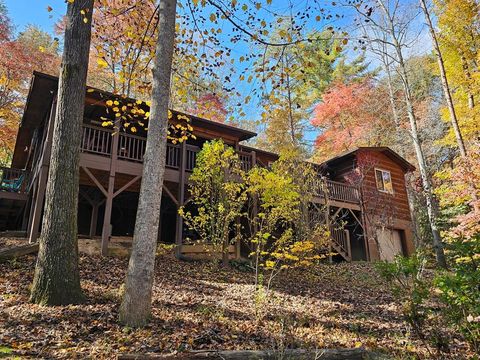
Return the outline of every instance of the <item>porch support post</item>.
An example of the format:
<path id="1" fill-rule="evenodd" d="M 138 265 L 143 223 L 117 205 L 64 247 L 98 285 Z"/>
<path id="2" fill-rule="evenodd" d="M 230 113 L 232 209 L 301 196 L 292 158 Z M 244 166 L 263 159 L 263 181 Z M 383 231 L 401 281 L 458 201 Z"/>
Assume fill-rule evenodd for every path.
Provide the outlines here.
<path id="1" fill-rule="evenodd" d="M 97 203 L 93 204 L 92 205 L 92 212 L 90 226 L 89 236 L 92 238 L 96 235 L 97 224 L 98 218 L 98 212 L 99 204 Z"/>
<path id="2" fill-rule="evenodd" d="M 185 182 L 186 154 L 186 141 L 181 142 L 180 150 L 181 154 L 180 161 L 179 173 L 178 198 L 178 209 L 184 205 L 185 197 Z M 182 246 L 183 242 L 183 218 L 179 215 L 177 210 L 176 219 L 176 224 L 175 241 L 176 245 L 175 250 L 175 254 L 178 259 L 181 255 Z"/>
<path id="3" fill-rule="evenodd" d="M 29 243 L 33 243 L 38 240 L 42 213 L 44 202 L 47 181 L 51 154 L 53 133 L 56 109 L 56 97 L 52 102 L 48 123 L 46 140 L 44 146 L 41 162 L 36 193 L 35 197 L 32 198 L 33 204 L 33 210 L 30 215 L 28 234 L 29 238 Z"/>
<path id="4" fill-rule="evenodd" d="M 328 185 L 326 180 L 323 180 L 325 203 L 325 219 L 327 230 L 327 231 L 331 232 L 332 228 L 330 218 L 330 211 L 329 192 Z M 333 238 L 332 234 L 330 234 L 329 247 L 329 253 L 328 257 L 330 263 L 333 263 L 332 253 L 333 251 L 332 242 L 334 241 Z"/>
<path id="5" fill-rule="evenodd" d="M 111 222 L 111 215 L 113 203 L 115 179 L 117 160 L 118 155 L 119 135 L 118 131 L 113 137 L 111 152 L 110 173 L 109 175 L 108 188 L 106 196 L 106 201 L 104 218 L 102 230 L 101 249 L 101 254 L 104 256 L 108 255 L 108 245 L 110 238 L 112 229 Z"/>
<path id="6" fill-rule="evenodd" d="M 28 218 L 27 221 L 28 221 L 26 230 L 27 232 L 27 236 L 31 235 L 30 234 L 30 231 L 33 219 L 32 215 L 34 211 L 35 206 L 35 202 L 37 191 L 38 180 L 35 179 L 31 186 L 31 194 L 29 204 Z"/>

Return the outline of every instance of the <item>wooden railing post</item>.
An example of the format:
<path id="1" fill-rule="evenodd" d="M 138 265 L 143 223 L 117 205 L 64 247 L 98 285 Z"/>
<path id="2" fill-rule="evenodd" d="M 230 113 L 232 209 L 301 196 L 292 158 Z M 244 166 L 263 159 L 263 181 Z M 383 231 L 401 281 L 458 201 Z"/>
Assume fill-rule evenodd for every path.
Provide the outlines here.
<path id="1" fill-rule="evenodd" d="M 108 245 L 111 235 L 112 228 L 111 223 L 111 215 L 113 203 L 114 193 L 115 177 L 118 155 L 119 137 L 119 133 L 112 135 L 113 139 L 111 149 L 111 157 L 109 178 L 107 194 L 106 198 L 104 219 L 103 224 L 102 231 L 101 250 L 101 254 L 104 256 L 108 255 Z"/>
<path id="2" fill-rule="evenodd" d="M 187 146 L 185 141 L 181 143 L 180 150 L 180 159 L 178 189 L 178 207 L 176 217 L 176 226 L 175 241 L 176 245 L 175 252 L 177 258 L 180 258 L 182 249 L 183 237 L 183 218 L 179 215 L 178 211 L 180 207 L 184 206 L 185 194 L 185 173 L 187 158 Z"/>
<path id="3" fill-rule="evenodd" d="M 344 229 L 346 237 L 346 248 L 348 257 L 350 261 L 352 260 L 351 245 L 350 238 L 350 234 L 348 230 L 346 229 Z"/>

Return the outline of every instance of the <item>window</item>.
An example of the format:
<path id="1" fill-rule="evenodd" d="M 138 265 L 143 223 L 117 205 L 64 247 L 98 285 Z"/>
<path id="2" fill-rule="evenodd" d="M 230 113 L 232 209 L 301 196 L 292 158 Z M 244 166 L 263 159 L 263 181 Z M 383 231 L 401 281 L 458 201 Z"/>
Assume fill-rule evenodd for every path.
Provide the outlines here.
<path id="1" fill-rule="evenodd" d="M 393 186 L 390 172 L 386 170 L 376 169 L 375 168 L 375 173 L 377 188 L 379 191 L 388 193 L 393 194 Z"/>

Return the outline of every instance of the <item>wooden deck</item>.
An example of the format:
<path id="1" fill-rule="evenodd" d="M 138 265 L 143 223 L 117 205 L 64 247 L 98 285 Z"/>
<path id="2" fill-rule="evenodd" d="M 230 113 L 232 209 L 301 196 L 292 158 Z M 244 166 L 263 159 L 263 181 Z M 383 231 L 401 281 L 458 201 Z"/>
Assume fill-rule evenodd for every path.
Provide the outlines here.
<path id="1" fill-rule="evenodd" d="M 86 156 L 84 158 L 84 162 L 94 166 L 93 162 L 102 163 L 98 156 L 108 159 L 115 155 L 117 159 L 117 172 L 137 174 L 142 168 L 142 166 L 135 166 L 130 163 L 142 164 L 146 147 L 146 138 L 124 133 L 119 133 L 117 145 L 113 140 L 114 139 L 113 130 L 100 128 L 88 125 L 83 125 L 82 130 L 81 153 L 86 154 L 98 155 L 94 158 Z M 167 143 L 166 158 L 166 167 L 172 169 L 179 170 L 181 165 L 181 145 L 177 144 Z M 196 165 L 196 155 L 201 149 L 197 146 L 186 144 L 186 157 L 185 170 L 190 173 Z M 252 166 L 252 153 L 238 151 L 242 163 L 243 170 L 249 170 Z"/>
<path id="2" fill-rule="evenodd" d="M 104 200 L 99 203 L 94 199 L 90 199 L 94 214 L 102 202 L 106 204 L 102 234 L 104 252 L 106 251 L 111 229 L 110 221 L 113 199 L 123 191 L 139 192 L 146 144 L 146 138 L 124 133 L 113 134 L 113 130 L 84 124 L 82 128 L 80 151 L 80 185 L 96 186 L 104 196 Z M 31 195 L 34 215 L 29 221 L 29 232 L 31 241 L 35 241 L 38 234 L 42 206 L 36 203 L 43 204 L 49 163 L 49 146 L 45 146 L 44 153 L 31 172 L 17 169 L 1 168 L 0 210 L 5 209 L 8 202 L 18 200 L 26 203 Z M 201 149 L 197 146 L 185 143 L 179 144 L 167 143 L 164 191 L 178 207 L 183 205 L 185 201 L 186 184 L 191 173 L 195 166 L 197 154 Z M 356 187 L 343 183 L 320 178 L 314 190 L 316 195 L 313 201 L 329 208 L 334 207 L 360 211 L 361 205 L 360 192 Z M 332 236 L 336 250 L 347 259 L 350 259 L 349 241 L 344 233 L 334 232 Z M 241 151 L 237 145 L 236 149 L 244 170 L 248 171 L 254 166 L 263 166 L 256 159 L 255 151 Z M 177 228 L 176 233 L 180 234 L 183 225 L 181 219 L 177 219 Z M 178 244 L 182 244 L 181 235 L 176 235 Z"/>

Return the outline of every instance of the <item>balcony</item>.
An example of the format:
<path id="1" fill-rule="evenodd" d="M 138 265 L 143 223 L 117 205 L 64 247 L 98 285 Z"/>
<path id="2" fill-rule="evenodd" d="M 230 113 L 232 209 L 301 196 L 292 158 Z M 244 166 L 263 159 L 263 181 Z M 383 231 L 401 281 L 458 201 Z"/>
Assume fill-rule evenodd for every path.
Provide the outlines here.
<path id="1" fill-rule="evenodd" d="M 355 186 L 348 184 L 334 181 L 330 180 L 325 180 L 320 183 L 316 192 L 317 196 L 330 200 L 337 201 L 343 203 L 356 204 L 360 204 L 360 193 L 359 189 Z"/>
<path id="2" fill-rule="evenodd" d="M 113 141 L 113 132 L 112 130 L 86 125 L 82 125 L 81 152 L 88 153 L 109 158 L 112 154 Z M 316 191 L 316 196 L 331 201 L 342 203 L 352 204 L 357 208 L 360 203 L 360 194 L 357 187 L 344 183 L 327 180 L 323 180 L 318 183 Z M 114 136 L 119 136 L 118 144 L 118 148 L 113 150 L 117 152 L 118 159 L 130 162 L 141 164 L 145 153 L 146 143 L 146 138 L 129 134 L 120 133 Z M 167 143 L 166 158 L 166 167 L 177 171 L 180 167 L 181 155 L 181 147 L 177 144 Z M 186 171 L 191 172 L 195 166 L 197 153 L 200 151 L 200 147 L 186 144 Z M 252 168 L 252 154 L 248 152 L 240 151 L 238 153 L 241 162 L 242 170 L 247 171 Z"/>
<path id="3" fill-rule="evenodd" d="M 101 156 L 111 157 L 112 153 L 113 139 L 113 131 L 111 130 L 85 125 L 82 126 L 81 152 L 89 153 Z M 113 150 L 117 152 L 118 159 L 137 163 L 143 163 L 146 146 L 146 138 L 129 134 L 121 133 L 119 135 L 118 148 Z M 166 167 L 177 170 L 180 168 L 181 154 L 181 147 L 177 144 L 167 143 L 166 158 Z M 192 171 L 196 163 L 196 155 L 201 149 L 197 146 L 186 144 L 186 171 Z M 239 152 L 239 156 L 242 163 L 242 168 L 247 172 L 252 166 L 252 157 L 250 153 L 244 152 Z"/>

